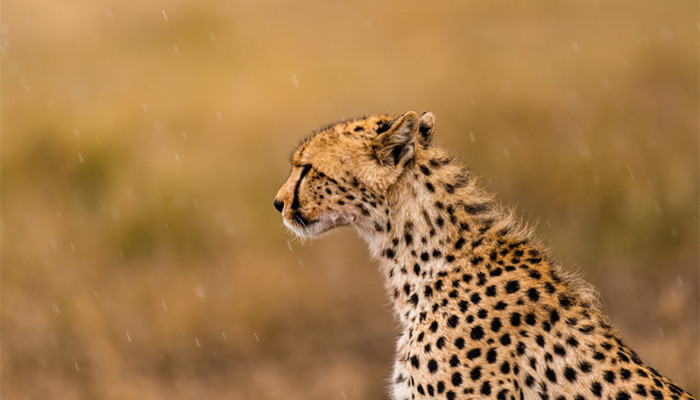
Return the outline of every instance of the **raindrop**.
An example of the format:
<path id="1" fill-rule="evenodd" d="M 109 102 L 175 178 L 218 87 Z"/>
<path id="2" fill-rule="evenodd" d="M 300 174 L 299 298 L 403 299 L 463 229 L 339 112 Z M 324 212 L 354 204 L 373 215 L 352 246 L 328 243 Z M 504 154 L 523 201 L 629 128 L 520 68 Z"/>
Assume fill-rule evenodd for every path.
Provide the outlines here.
<path id="1" fill-rule="evenodd" d="M 260 342 L 260 340 L 257 334 L 258 333 L 254 333 L 254 336 L 257 342 Z"/>
<path id="2" fill-rule="evenodd" d="M 475 136 L 473 132 L 471 130 L 469 133 L 470 141 L 473 143 L 475 143 Z"/>
<path id="3" fill-rule="evenodd" d="M 74 364 L 76 371 L 78 371 L 79 373 L 80 369 L 79 366 L 77 362 L 74 362 Z"/>
<path id="4" fill-rule="evenodd" d="M 75 251 L 75 247 L 73 243 L 71 241 L 70 246 L 71 249 L 74 253 Z"/>
<path id="5" fill-rule="evenodd" d="M 148 112 L 148 107 L 144 102 L 142 105 L 142 110 L 143 108 L 144 112 Z"/>
<path id="6" fill-rule="evenodd" d="M 198 348 L 201 347 L 201 344 L 198 338 L 196 337 L 195 336 L 194 340 L 196 344 L 196 345 Z"/>
<path id="7" fill-rule="evenodd" d="M 342 392 L 343 399 L 347 400 L 347 398 L 345 392 Z"/>
<path id="8" fill-rule="evenodd" d="M 180 163 L 180 158 L 178 154 L 178 153 L 173 154 L 175 155 L 175 160 L 176 158 L 177 163 Z"/>
<path id="9" fill-rule="evenodd" d="M 299 83 L 296 74 L 292 73 L 292 75 L 291 76 L 293 85 L 298 88 L 299 87 Z"/>
<path id="10" fill-rule="evenodd" d="M 509 158 L 510 156 L 510 152 L 508 148 L 506 147 L 504 147 L 503 151 L 504 157 Z"/>
<path id="11" fill-rule="evenodd" d="M 80 130 L 77 128 L 74 129 L 74 134 L 76 137 L 76 138 L 80 137 Z"/>
<path id="12" fill-rule="evenodd" d="M 112 9 L 108 7 L 104 9 L 104 15 L 105 19 L 110 20 L 111 20 L 114 18 L 114 14 Z"/>
<path id="13" fill-rule="evenodd" d="M 162 14 L 165 21 L 167 21 L 168 20 L 166 12 L 163 8 L 162 10 Z"/>
<path id="14" fill-rule="evenodd" d="M 172 45 L 172 49 L 174 54 L 177 56 L 179 56 L 180 52 L 179 47 L 176 45 Z"/>
<path id="15" fill-rule="evenodd" d="M 196 285 L 195 290 L 196 295 L 197 297 L 200 301 L 204 301 L 205 297 L 206 297 L 204 288 L 200 285 Z"/>
<path id="16" fill-rule="evenodd" d="M 216 42 L 216 40 L 217 40 L 215 35 L 213 34 L 215 33 L 210 33 L 210 40 L 211 38 L 212 42 Z"/>
<path id="17" fill-rule="evenodd" d="M 574 41 L 573 43 L 573 47 L 574 51 L 579 52 L 580 50 L 579 46 L 577 42 L 578 41 Z"/>
<path id="18" fill-rule="evenodd" d="M 287 246 L 290 252 L 294 251 L 293 250 L 291 244 L 289 240 L 287 240 Z"/>
<path id="19" fill-rule="evenodd" d="M 79 153 L 78 155 L 78 159 L 81 164 L 84 164 L 85 162 L 84 158 L 82 153 Z"/>
<path id="20" fill-rule="evenodd" d="M 185 141 L 188 140 L 188 137 L 185 131 L 182 131 L 181 133 L 183 137 L 183 138 Z"/>
<path id="21" fill-rule="evenodd" d="M 31 93 L 31 92 L 30 88 L 26 85 L 24 87 L 27 93 Z"/>
<path id="22" fill-rule="evenodd" d="M 55 239 L 50 239 L 49 244 L 52 250 L 56 251 L 58 248 L 58 247 L 57 243 Z"/>
<path id="23" fill-rule="evenodd" d="M 219 120 L 221 121 L 222 120 L 222 116 L 220 112 L 218 112 L 217 110 L 216 115 L 218 119 Z"/>
<path id="24" fill-rule="evenodd" d="M 626 164 L 627 169 L 632 179 L 634 180 L 635 178 L 634 174 L 632 172 L 631 168 L 629 164 Z"/>
<path id="25" fill-rule="evenodd" d="M 60 309 L 56 303 L 52 303 L 52 309 L 55 314 L 61 314 L 61 310 Z"/>
<path id="26" fill-rule="evenodd" d="M 169 229 L 169 225 L 166 223 L 164 223 L 164 227 L 165 229 Z"/>
<path id="27" fill-rule="evenodd" d="M 98 293 L 97 294 L 96 290 L 93 289 L 92 292 L 95 298 L 99 298 Z"/>
<path id="28" fill-rule="evenodd" d="M 166 302 L 163 300 L 161 300 L 161 304 L 164 310 L 164 311 L 168 311 L 168 308 Z"/>
<path id="29" fill-rule="evenodd" d="M 655 202 L 654 206 L 654 210 L 657 215 L 659 217 L 663 215 L 663 210 L 661 205 L 659 202 Z"/>
<path id="30" fill-rule="evenodd" d="M 132 343 L 132 339 L 129 333 L 130 332 L 126 332 L 126 337 L 129 343 Z"/>
<path id="31" fill-rule="evenodd" d="M 299 266 L 303 268 L 304 267 L 304 263 L 302 259 L 300 257 L 298 260 Z"/>
<path id="32" fill-rule="evenodd" d="M 225 333 L 222 331 L 221 334 L 224 341 L 227 341 L 227 337 Z"/>

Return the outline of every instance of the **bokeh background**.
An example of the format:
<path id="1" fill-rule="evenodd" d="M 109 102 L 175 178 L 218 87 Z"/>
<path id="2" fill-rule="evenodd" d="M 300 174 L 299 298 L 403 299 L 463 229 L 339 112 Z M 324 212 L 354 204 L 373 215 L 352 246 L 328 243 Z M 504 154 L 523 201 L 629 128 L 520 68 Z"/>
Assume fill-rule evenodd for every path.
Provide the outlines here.
<path id="1" fill-rule="evenodd" d="M 4 399 L 386 399 L 396 327 L 376 268 L 359 237 L 347 229 L 305 245 L 289 236 L 271 202 L 290 169 L 288 158 L 299 139 L 328 122 L 365 114 L 431 110 L 437 117 L 436 140 L 449 148 L 482 177 L 484 186 L 507 204 L 517 205 L 523 218 L 534 223 L 561 262 L 599 287 L 606 309 L 623 337 L 646 360 L 696 395 L 700 394 L 698 328 L 698 5 L 696 1 L 415 1 L 223 1 L 7 0 L 2 2 L 2 269 L 1 394 Z"/>

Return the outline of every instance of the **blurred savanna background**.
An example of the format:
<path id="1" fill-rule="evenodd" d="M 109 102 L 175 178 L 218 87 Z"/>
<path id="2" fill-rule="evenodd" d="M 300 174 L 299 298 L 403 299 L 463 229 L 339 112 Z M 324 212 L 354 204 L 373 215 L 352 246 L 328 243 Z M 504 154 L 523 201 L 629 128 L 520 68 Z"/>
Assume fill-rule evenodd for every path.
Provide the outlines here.
<path id="1" fill-rule="evenodd" d="M 55 2 L 8 0 L 2 2 L 2 266 L 1 395 L 5 399 L 386 399 L 396 326 L 375 265 L 355 233 L 344 229 L 312 243 L 302 243 L 289 235 L 271 201 L 290 170 L 289 155 L 299 139 L 329 122 L 364 114 L 430 110 L 437 116 L 437 139 L 480 175 L 485 188 L 519 209 L 562 262 L 598 287 L 607 312 L 623 337 L 643 358 L 696 395 L 700 394 L 698 326 L 698 5 L 696 1 L 415 1 L 159 1 L 71 0 Z"/>

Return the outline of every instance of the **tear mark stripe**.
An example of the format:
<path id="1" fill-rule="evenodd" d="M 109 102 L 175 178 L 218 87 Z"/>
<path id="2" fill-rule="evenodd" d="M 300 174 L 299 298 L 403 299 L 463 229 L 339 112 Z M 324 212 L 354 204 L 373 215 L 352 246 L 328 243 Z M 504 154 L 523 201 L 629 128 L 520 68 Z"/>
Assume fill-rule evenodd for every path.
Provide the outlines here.
<path id="1" fill-rule="evenodd" d="M 294 194 L 293 201 L 291 207 L 293 210 L 297 210 L 300 206 L 299 202 L 298 193 L 300 185 L 305 176 L 306 176 L 312 167 L 312 165 L 310 164 L 305 164 L 301 172 L 299 179 L 296 184 L 294 190 Z"/>

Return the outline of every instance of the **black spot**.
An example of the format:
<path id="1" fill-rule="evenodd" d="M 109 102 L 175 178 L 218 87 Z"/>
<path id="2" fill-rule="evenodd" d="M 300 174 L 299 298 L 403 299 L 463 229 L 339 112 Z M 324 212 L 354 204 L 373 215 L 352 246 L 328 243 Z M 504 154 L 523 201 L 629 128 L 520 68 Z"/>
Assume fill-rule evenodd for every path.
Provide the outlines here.
<path id="1" fill-rule="evenodd" d="M 430 176 L 431 174 L 431 173 L 430 169 L 423 165 L 419 165 L 419 168 L 422 173 L 427 176 Z"/>
<path id="2" fill-rule="evenodd" d="M 445 258 L 446 261 L 449 262 L 453 262 L 455 258 L 453 255 L 447 255 Z"/>
<path id="3" fill-rule="evenodd" d="M 460 300 L 458 304 L 459 307 L 461 312 L 465 312 L 468 308 L 468 302 L 464 300 Z"/>
<path id="4" fill-rule="evenodd" d="M 559 314 L 558 314 L 557 310 L 553 309 L 550 312 L 550 323 L 553 325 L 560 320 Z"/>
<path id="5" fill-rule="evenodd" d="M 612 371 L 610 370 L 606 370 L 603 376 L 606 381 L 610 383 L 614 383 L 615 381 L 615 373 Z"/>
<path id="6" fill-rule="evenodd" d="M 446 399 L 449 400 L 454 400 L 456 395 L 454 394 L 456 393 L 450 390 L 446 394 Z"/>
<path id="7" fill-rule="evenodd" d="M 620 376 L 622 379 L 623 380 L 629 380 L 631 376 L 631 372 L 627 369 L 623 368 L 620 371 Z"/>
<path id="8" fill-rule="evenodd" d="M 436 346 L 438 349 L 442 349 L 445 343 L 445 337 L 440 337 L 436 342 Z"/>
<path id="9" fill-rule="evenodd" d="M 478 203 L 474 204 L 465 204 L 463 207 L 466 212 L 473 215 L 479 214 L 484 212 L 488 210 L 488 204 L 486 203 Z"/>
<path id="10" fill-rule="evenodd" d="M 539 297 L 539 292 L 534 288 L 530 288 L 527 293 L 529 299 L 534 302 L 538 301 L 540 296 Z"/>
<path id="11" fill-rule="evenodd" d="M 551 368 L 547 367 L 545 371 L 545 375 L 550 382 L 555 383 L 557 382 L 557 378 L 555 373 Z"/>
<path id="12" fill-rule="evenodd" d="M 630 395 L 625 391 L 619 390 L 616 396 L 616 400 L 630 400 Z"/>
<path id="13" fill-rule="evenodd" d="M 385 256 L 389 259 L 393 259 L 395 255 L 394 251 L 391 249 L 386 249 L 385 252 Z"/>
<path id="14" fill-rule="evenodd" d="M 566 352 L 566 351 L 563 346 L 557 344 L 553 346 L 553 349 L 554 353 L 560 356 L 565 356 Z"/>
<path id="15" fill-rule="evenodd" d="M 570 367 L 566 366 L 564 370 L 564 375 L 566 379 L 570 382 L 574 382 L 576 380 L 577 374 L 575 370 Z"/>
<path id="16" fill-rule="evenodd" d="M 415 355 L 410 358 L 411 365 L 415 368 L 419 368 L 420 364 L 418 359 Z"/>
<path id="17" fill-rule="evenodd" d="M 501 329 L 502 325 L 500 318 L 495 317 L 491 322 L 491 329 L 493 332 L 497 332 Z"/>
<path id="18" fill-rule="evenodd" d="M 426 182 L 425 185 L 428 190 L 432 193 L 436 192 L 435 191 L 435 189 L 432 183 L 428 182 Z"/>
<path id="19" fill-rule="evenodd" d="M 511 343 L 510 335 L 506 333 L 507 334 L 502 335 L 500 339 L 500 343 L 505 346 L 510 345 Z"/>
<path id="20" fill-rule="evenodd" d="M 559 303 L 562 307 L 566 309 L 570 308 L 573 303 L 573 299 L 569 296 L 562 294 L 560 294 L 558 298 Z"/>
<path id="21" fill-rule="evenodd" d="M 473 368 L 470 373 L 470 377 L 472 381 L 477 381 L 481 376 L 481 368 L 477 366 L 478 367 Z"/>
<path id="22" fill-rule="evenodd" d="M 591 386 L 591 392 L 597 397 L 601 397 L 602 395 L 602 386 L 599 382 L 595 381 L 594 381 Z"/>
<path id="23" fill-rule="evenodd" d="M 502 275 L 503 270 L 500 268 L 496 268 L 489 272 L 490 276 L 495 277 Z"/>
<path id="24" fill-rule="evenodd" d="M 461 237 L 456 241 L 455 246 L 455 248 L 458 250 L 462 248 L 463 247 L 465 243 L 465 239 Z"/>
<path id="25" fill-rule="evenodd" d="M 451 315 L 453 316 L 450 316 L 447 322 L 448 326 L 451 328 L 455 328 L 457 326 L 459 319 L 456 315 Z"/>
<path id="26" fill-rule="evenodd" d="M 525 385 L 528 387 L 532 387 L 534 383 L 534 378 L 529 374 L 527 374 L 525 380 Z"/>
<path id="27" fill-rule="evenodd" d="M 433 321 L 430 326 L 429 328 L 434 334 L 437 331 L 438 327 L 438 325 L 436 321 Z"/>
<path id="28" fill-rule="evenodd" d="M 490 363 L 495 363 L 497 358 L 497 353 L 495 349 L 493 348 L 489 349 L 489 350 L 486 355 L 486 360 Z"/>
<path id="29" fill-rule="evenodd" d="M 540 347 L 544 347 L 545 343 L 544 338 L 542 335 L 537 335 L 536 338 L 536 342 Z"/>
<path id="30" fill-rule="evenodd" d="M 422 261 L 426 262 L 428 261 L 430 256 L 429 255 L 427 252 L 422 252 L 420 256 Z"/>
<path id="31" fill-rule="evenodd" d="M 463 349 L 465 345 L 465 340 L 461 337 L 460 337 L 456 339 L 454 343 L 457 348 L 459 349 Z"/>
<path id="32" fill-rule="evenodd" d="M 444 382 L 443 381 L 439 381 L 436 386 L 437 389 L 437 393 L 440 394 L 444 392 L 445 388 Z"/>
<path id="33" fill-rule="evenodd" d="M 490 395 L 491 391 L 491 386 L 489 381 L 485 381 L 482 385 L 480 391 L 481 394 L 485 396 L 486 396 Z"/>
<path id="34" fill-rule="evenodd" d="M 429 371 L 434 374 L 438 367 L 437 362 L 433 359 L 431 359 L 427 364 Z"/>
<path id="35" fill-rule="evenodd" d="M 661 392 L 657 390 L 651 390 L 650 392 L 654 398 L 656 400 L 662 400 L 663 398 L 663 396 Z"/>
<path id="36" fill-rule="evenodd" d="M 450 366 L 454 368 L 454 367 L 458 366 L 459 362 L 458 356 L 453 354 L 449 361 L 450 365 Z"/>
<path id="37" fill-rule="evenodd" d="M 427 391 L 430 396 L 434 396 L 434 389 L 432 385 L 430 384 L 428 384 L 426 388 L 427 388 Z"/>
<path id="38" fill-rule="evenodd" d="M 642 384 L 639 384 L 636 386 L 635 393 L 645 397 L 647 396 L 647 392 L 645 388 Z"/>
<path id="39" fill-rule="evenodd" d="M 484 333 L 483 329 L 479 326 L 477 324 L 472 330 L 470 334 L 470 337 L 474 340 L 478 340 L 484 337 Z"/>
<path id="40" fill-rule="evenodd" d="M 525 317 L 525 321 L 527 324 L 532 326 L 535 325 L 536 321 L 535 315 L 532 313 L 528 313 Z"/>
<path id="41" fill-rule="evenodd" d="M 507 293 L 514 293 L 518 291 L 520 287 L 519 281 L 515 280 L 510 280 L 512 281 L 508 281 L 505 288 Z"/>
<path id="42" fill-rule="evenodd" d="M 408 301 L 410 303 L 414 305 L 414 306 L 417 305 L 418 299 L 418 297 L 416 293 L 413 293 L 410 297 Z"/>
<path id="43" fill-rule="evenodd" d="M 579 368 L 582 372 L 587 373 L 591 371 L 592 367 L 590 363 L 586 361 L 583 361 L 579 363 Z"/>
<path id="44" fill-rule="evenodd" d="M 517 312 L 515 312 L 510 315 L 510 322 L 512 326 L 516 327 L 520 325 L 521 321 L 521 314 Z"/>
<path id="45" fill-rule="evenodd" d="M 429 286 L 425 286 L 424 293 L 425 297 L 431 297 L 433 293 L 433 289 Z"/>
<path id="46" fill-rule="evenodd" d="M 475 348 L 467 352 L 467 358 L 471 360 L 472 360 L 480 356 L 481 355 L 481 351 L 479 348 Z"/>
<path id="47" fill-rule="evenodd" d="M 485 295 L 489 297 L 493 297 L 496 296 L 497 292 L 495 285 L 491 285 L 486 288 Z"/>
<path id="48" fill-rule="evenodd" d="M 504 310 L 507 306 L 507 304 L 502 301 L 500 301 L 495 305 L 494 309 L 497 310 Z"/>
<path id="49" fill-rule="evenodd" d="M 459 387 L 462 383 L 462 377 L 460 373 L 458 372 L 456 372 L 452 374 L 451 379 L 452 384 L 456 387 Z M 616 399 L 619 400 L 628 400 L 626 399 Z"/>
<path id="50" fill-rule="evenodd" d="M 477 293 L 473 293 L 470 298 L 471 302 L 475 305 L 479 303 L 481 300 L 481 298 L 479 294 Z"/>

